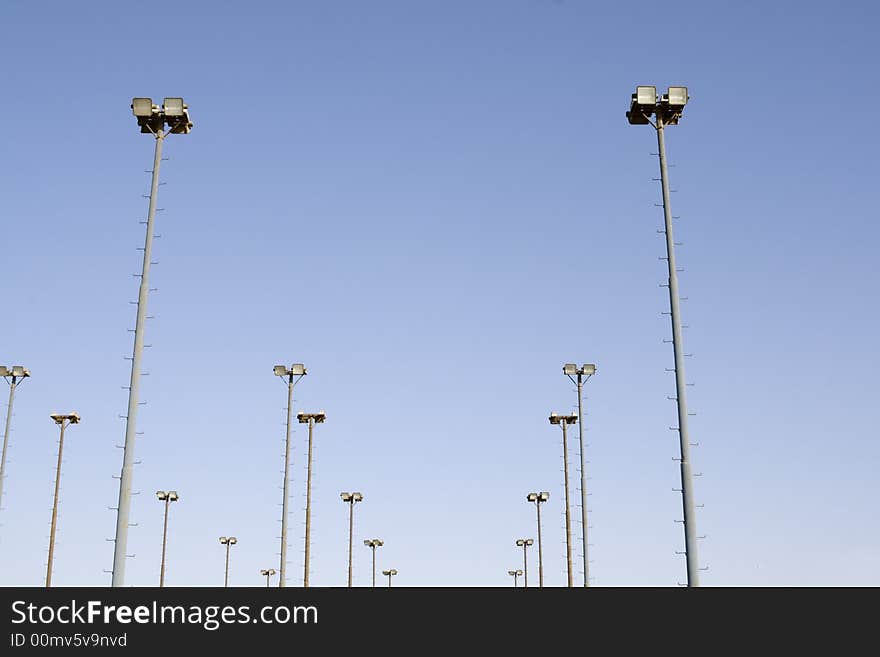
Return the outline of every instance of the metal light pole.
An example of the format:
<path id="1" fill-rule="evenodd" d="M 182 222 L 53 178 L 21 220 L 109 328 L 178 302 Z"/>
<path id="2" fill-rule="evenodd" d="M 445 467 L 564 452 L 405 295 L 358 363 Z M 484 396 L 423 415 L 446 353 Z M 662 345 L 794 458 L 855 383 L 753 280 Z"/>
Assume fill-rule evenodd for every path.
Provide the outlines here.
<path id="1" fill-rule="evenodd" d="M 309 424 L 308 443 L 307 472 L 307 489 L 306 512 L 305 537 L 304 578 L 304 587 L 309 587 L 310 547 L 310 539 L 311 495 L 312 463 L 313 429 L 315 423 L 323 423 L 326 418 L 325 412 L 323 410 L 316 413 L 307 413 L 301 412 L 297 414 L 298 422 Z"/>
<path id="2" fill-rule="evenodd" d="M 306 368 L 301 364 L 294 364 L 290 367 L 279 365 L 274 366 L 273 371 L 276 376 L 283 377 L 287 380 L 288 393 L 287 408 L 283 494 L 282 509 L 281 544 L 279 575 L 279 587 L 283 588 L 286 584 L 287 536 L 288 505 L 291 456 L 291 423 L 293 399 L 293 390 L 296 383 L 307 374 Z"/>
<path id="3" fill-rule="evenodd" d="M 165 98 L 162 107 L 153 104 L 151 98 L 133 98 L 131 107 L 143 134 L 152 134 L 155 138 L 155 150 L 147 220 L 143 263 L 139 290 L 126 422 L 123 463 L 121 472 L 112 576 L 112 586 L 119 587 L 124 585 L 134 460 L 136 433 L 136 420 L 139 401 L 139 387 L 144 340 L 154 224 L 162 149 L 164 138 L 169 134 L 186 134 L 191 130 L 192 124 L 189 118 L 188 107 L 181 98 Z"/>
<path id="4" fill-rule="evenodd" d="M 596 372 L 595 364 L 586 364 L 579 368 L 574 364 L 564 364 L 563 373 L 577 385 L 578 409 L 578 417 L 582 418 L 579 424 L 579 444 L 581 465 L 582 531 L 584 579 L 584 587 L 589 587 L 588 533 L 587 490 L 586 464 L 583 434 L 584 430 L 583 411 L 583 390 L 584 376 L 587 380 Z M 571 377 L 577 376 L 576 380 Z"/>
<path id="5" fill-rule="evenodd" d="M 46 588 L 51 587 L 52 570 L 53 566 L 55 538 L 57 523 L 57 517 L 59 496 L 63 446 L 65 429 L 68 425 L 80 423 L 80 416 L 75 412 L 68 414 L 51 413 L 50 417 L 60 428 L 60 434 L 55 483 L 53 507 L 51 519 L 46 581 Z"/>
<path id="6" fill-rule="evenodd" d="M 518 569 L 516 570 L 509 570 L 508 573 L 511 576 L 513 576 L 514 586 L 515 589 L 517 586 L 517 580 L 518 576 L 522 575 L 523 571 Z"/>
<path id="7" fill-rule="evenodd" d="M 353 543 L 353 511 L 355 503 L 363 501 L 363 495 L 359 492 L 350 493 L 346 492 L 342 492 L 340 495 L 343 502 L 350 504 L 349 521 L 349 548 L 348 571 L 348 587 L 352 587 L 352 561 L 353 555 L 352 551 Z"/>
<path id="8" fill-rule="evenodd" d="M 523 564 L 524 584 L 524 588 L 528 588 L 527 554 L 527 548 L 533 545 L 534 541 L 530 538 L 525 538 L 516 540 L 516 545 L 523 547 Z"/>
<path id="9" fill-rule="evenodd" d="M 572 588 L 573 585 L 571 531 L 568 464 L 567 433 L 566 426 L 575 423 L 579 420 L 577 414 L 563 415 L 559 415 L 554 412 L 549 417 L 550 424 L 561 425 L 563 438 L 564 472 L 565 512 L 566 538 L 567 578 L 567 585 Z"/>
<path id="10" fill-rule="evenodd" d="M 689 97 L 687 87 L 672 87 L 658 100 L 655 86 L 638 86 L 632 97 L 630 110 L 626 113 L 629 123 L 635 125 L 649 124 L 655 128 L 657 135 L 663 203 L 668 272 L 668 282 L 673 340 L 680 451 L 680 470 L 686 553 L 688 587 L 699 586 L 699 564 L 694 504 L 693 483 L 689 450 L 688 418 L 683 343 L 680 315 L 680 302 L 675 254 L 664 132 L 666 125 L 677 125 Z M 649 119 L 653 113 L 655 120 Z"/>
<path id="11" fill-rule="evenodd" d="M 159 586 L 164 588 L 166 550 L 169 508 L 171 503 L 180 500 L 177 491 L 156 491 L 157 499 L 164 502 L 164 521 L 160 575 L 160 581 Z"/>
<path id="12" fill-rule="evenodd" d="M 270 577 L 276 574 L 276 571 L 273 567 L 268 569 L 263 569 L 260 571 L 261 575 L 266 577 L 266 584 L 267 590 L 270 585 L 269 583 Z"/>
<path id="13" fill-rule="evenodd" d="M 389 570 L 382 570 L 382 574 L 388 577 L 388 587 L 391 588 L 392 582 L 392 576 L 398 575 L 398 571 L 395 569 L 391 569 Z"/>
<path id="14" fill-rule="evenodd" d="M 537 529 L 539 560 L 539 587 L 543 589 L 543 569 L 542 546 L 541 519 L 541 513 L 540 508 L 541 504 L 547 502 L 550 496 L 550 492 L 535 492 L 527 494 L 527 501 L 535 503 L 537 516 Z"/>
<path id="15" fill-rule="evenodd" d="M 229 537 L 221 536 L 218 541 L 226 547 L 225 562 L 225 566 L 224 587 L 228 587 L 229 564 L 230 546 L 237 544 L 237 538 L 233 536 Z"/>
<path id="16" fill-rule="evenodd" d="M 384 542 L 380 539 L 372 539 L 368 540 L 364 539 L 364 545 L 371 548 L 372 552 L 372 587 L 375 588 L 376 584 L 376 547 L 384 546 Z"/>
<path id="17" fill-rule="evenodd" d="M 10 387 L 6 418 L 2 452 L 2 456 L 0 456 L 0 510 L 2 510 L 3 496 L 3 486 L 5 479 L 5 470 L 8 442 L 10 431 L 15 389 L 22 381 L 30 376 L 29 370 L 20 365 L 16 365 L 11 368 L 4 366 L 0 366 L 0 376 L 6 380 Z"/>

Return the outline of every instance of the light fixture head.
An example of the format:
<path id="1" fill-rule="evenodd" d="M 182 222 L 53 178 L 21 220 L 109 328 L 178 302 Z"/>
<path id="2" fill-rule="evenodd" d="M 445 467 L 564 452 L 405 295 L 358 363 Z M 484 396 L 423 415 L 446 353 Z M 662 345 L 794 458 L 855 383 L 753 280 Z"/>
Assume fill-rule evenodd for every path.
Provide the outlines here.
<path id="1" fill-rule="evenodd" d="M 76 412 L 72 412 L 68 414 L 54 413 L 50 414 L 50 418 L 57 424 L 61 425 L 66 421 L 70 424 L 76 424 L 80 422 L 80 416 Z"/>
<path id="2" fill-rule="evenodd" d="M 228 541 L 227 537 L 223 536 L 219 537 L 219 539 L 220 543 L 225 545 Z"/>
<path id="3" fill-rule="evenodd" d="M 29 370 L 21 365 L 13 365 L 11 372 L 12 376 L 18 378 L 24 378 L 30 376 Z"/>
<path id="4" fill-rule="evenodd" d="M 8 367 L 4 366 L 0 366 L 0 377 L 6 377 L 12 374 Z"/>
<path id="5" fill-rule="evenodd" d="M 359 502 L 363 500 L 363 495 L 359 492 L 356 492 L 352 493 L 352 498 L 354 502 Z"/>
<path id="6" fill-rule="evenodd" d="M 168 495 L 165 491 L 156 491 L 156 495 L 157 497 L 160 501 L 164 501 Z"/>
<path id="7" fill-rule="evenodd" d="M 341 498 L 344 502 L 348 502 L 351 501 L 352 497 L 351 493 L 345 492 L 343 492 L 339 494 Z"/>
<path id="8" fill-rule="evenodd" d="M 171 502 L 174 502 L 179 500 L 179 496 L 177 492 L 178 491 L 168 491 L 168 496 Z"/>
<path id="9" fill-rule="evenodd" d="M 595 374 L 596 370 L 595 364 L 584 364 L 581 370 L 581 374 L 589 376 Z"/>
<path id="10" fill-rule="evenodd" d="M 233 545 L 237 543 L 237 538 L 233 536 L 228 539 L 229 544 Z"/>
<path id="11" fill-rule="evenodd" d="M 292 374 L 298 376 L 303 376 L 307 374 L 306 368 L 303 364 L 299 363 L 292 364 L 290 369 Z"/>
<path id="12" fill-rule="evenodd" d="M 549 492 L 543 491 L 545 492 L 540 492 L 538 496 L 538 500 L 542 502 L 545 502 L 549 500 L 550 494 Z"/>
<path id="13" fill-rule="evenodd" d="M 288 376 L 289 372 L 286 366 L 282 365 L 275 365 L 273 369 L 274 375 L 279 376 Z"/>
<path id="14" fill-rule="evenodd" d="M 183 117 L 186 109 L 188 109 L 184 103 L 183 98 L 177 97 L 166 97 L 164 100 L 162 109 L 167 119 L 169 117 L 176 118 Z"/>
<path id="15" fill-rule="evenodd" d="M 531 502 L 535 502 L 538 498 L 538 494 L 536 493 L 529 493 L 527 496 L 527 501 Z"/>
<path id="16" fill-rule="evenodd" d="M 509 570 L 508 573 L 511 576 L 517 575 L 518 573 L 517 571 L 513 570 Z"/>
<path id="17" fill-rule="evenodd" d="M 571 376 L 577 374 L 577 365 L 570 363 L 563 365 L 563 374 Z"/>
<path id="18" fill-rule="evenodd" d="M 674 86 L 668 88 L 667 94 L 664 97 L 664 101 L 672 108 L 682 109 L 687 103 L 689 99 L 688 91 L 687 87 L 681 86 Z"/>
<path id="19" fill-rule="evenodd" d="M 149 118 L 158 113 L 158 106 L 154 105 L 151 98 L 136 97 L 132 99 L 131 107 L 133 111 L 133 115 L 140 119 Z"/>

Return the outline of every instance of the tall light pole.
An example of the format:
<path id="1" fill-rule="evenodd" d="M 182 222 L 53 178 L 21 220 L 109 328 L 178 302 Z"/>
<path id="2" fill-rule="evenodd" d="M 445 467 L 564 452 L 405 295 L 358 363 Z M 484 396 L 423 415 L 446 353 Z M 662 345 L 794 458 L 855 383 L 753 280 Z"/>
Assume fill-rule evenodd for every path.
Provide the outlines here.
<path id="1" fill-rule="evenodd" d="M 509 570 L 507 574 L 511 576 L 515 579 L 513 579 L 514 583 L 514 588 L 518 587 L 517 586 L 517 578 L 522 575 L 523 575 L 523 571 L 519 569 L 515 570 Z"/>
<path id="2" fill-rule="evenodd" d="M 348 587 L 352 587 L 352 565 L 353 555 L 352 551 L 353 543 L 353 512 L 355 503 L 363 501 L 363 495 L 359 492 L 349 493 L 344 491 L 340 495 L 343 502 L 350 504 L 349 521 L 349 547 L 348 570 Z"/>
<path id="3" fill-rule="evenodd" d="M 304 587 L 309 587 L 310 547 L 310 538 L 311 496 L 313 429 L 315 423 L 323 423 L 326 418 L 325 412 L 323 410 L 316 413 L 307 413 L 301 412 L 296 415 L 300 423 L 308 423 L 309 427 L 308 436 L 307 475 L 307 489 L 306 512 L 305 536 L 304 579 Z"/>
<path id="4" fill-rule="evenodd" d="M 286 428 L 285 453 L 282 510 L 281 543 L 279 574 L 279 587 L 283 588 L 286 584 L 287 538 L 288 505 L 291 456 L 291 424 L 293 400 L 293 390 L 295 385 L 307 372 L 304 364 L 294 364 L 289 367 L 282 365 L 275 365 L 273 371 L 275 375 L 286 379 L 288 390 Z"/>
<path id="5" fill-rule="evenodd" d="M 673 227 L 665 144 L 664 130 L 667 125 L 677 125 L 689 98 L 687 87 L 669 87 L 668 92 L 658 99 L 655 86 L 638 86 L 632 97 L 630 109 L 625 115 L 631 125 L 652 125 L 657 135 L 663 203 L 668 272 L 668 285 L 673 342 L 680 451 L 680 470 L 688 586 L 693 587 L 699 586 L 699 565 L 694 504 L 693 482 L 689 449 L 688 418 L 683 341 L 680 314 L 680 302 L 674 246 Z"/>
<path id="6" fill-rule="evenodd" d="M 539 587 L 543 589 L 543 570 L 542 547 L 541 518 L 541 513 L 540 508 L 542 503 L 546 503 L 549 499 L 550 493 L 545 491 L 543 492 L 534 492 L 527 495 L 527 501 L 535 503 L 537 516 L 537 529 L 539 560 Z"/>
<path id="7" fill-rule="evenodd" d="M 276 571 L 273 567 L 268 569 L 263 569 L 260 571 L 261 575 L 266 577 L 266 587 L 269 588 L 270 584 L 270 577 L 276 575 Z"/>
<path id="8" fill-rule="evenodd" d="M 383 575 L 388 577 L 388 587 L 391 588 L 392 584 L 392 576 L 398 575 L 398 571 L 395 569 L 388 570 L 383 570 L 382 573 Z"/>
<path id="9" fill-rule="evenodd" d="M 65 428 L 72 424 L 76 424 L 80 422 L 80 416 L 75 412 L 68 414 L 51 413 L 50 417 L 60 428 L 60 433 L 58 453 L 55 482 L 53 507 L 51 519 L 49 544 L 46 581 L 46 588 L 51 587 L 52 572 L 53 566 L 55 538 L 56 533 L 62 459 Z"/>
<path id="10" fill-rule="evenodd" d="M 229 564 L 230 546 L 237 544 L 237 538 L 233 536 L 229 537 L 222 536 L 218 539 L 220 543 L 225 546 L 225 566 L 224 587 L 228 587 Z"/>
<path id="11" fill-rule="evenodd" d="M 550 414 L 549 419 L 550 423 L 554 425 L 561 425 L 563 438 L 564 474 L 565 510 L 566 540 L 567 576 L 567 583 L 568 587 L 573 587 L 572 557 L 570 503 L 569 490 L 568 461 L 567 434 L 566 426 L 578 422 L 578 417 L 576 414 L 560 415 L 554 412 Z"/>
<path id="12" fill-rule="evenodd" d="M 523 562 L 524 584 L 524 588 L 528 588 L 527 554 L 527 548 L 533 545 L 534 541 L 530 538 L 525 538 L 516 540 L 516 545 L 523 548 Z"/>
<path id="13" fill-rule="evenodd" d="M 0 509 L 2 509 L 3 497 L 3 486 L 5 479 L 5 471 L 8 442 L 10 431 L 15 389 L 22 381 L 30 376 L 29 370 L 21 365 L 16 365 L 10 368 L 4 366 L 0 366 L 0 377 L 4 378 L 10 387 L 5 424 L 2 452 L 2 456 L 0 456 Z"/>
<path id="14" fill-rule="evenodd" d="M 160 581 L 159 586 L 164 588 L 166 551 L 168 524 L 169 507 L 171 503 L 180 500 L 177 491 L 157 491 L 156 494 L 158 499 L 164 503 L 164 522 L 162 546 L 160 573 Z"/>
<path id="15" fill-rule="evenodd" d="M 371 548 L 372 552 L 372 587 L 375 588 L 376 584 L 376 547 L 384 546 L 384 542 L 380 539 L 372 539 L 368 540 L 364 539 L 364 545 Z"/>
<path id="16" fill-rule="evenodd" d="M 584 381 L 589 379 L 596 372 L 596 366 L 592 364 L 585 364 L 580 368 L 573 364 L 565 364 L 562 371 L 577 386 L 578 408 L 578 416 L 582 419 L 579 423 L 579 443 L 581 466 L 581 495 L 583 558 L 583 565 L 584 587 L 589 587 L 588 534 L 587 489 L 586 464 L 584 441 L 583 387 Z"/>
<path id="17" fill-rule="evenodd" d="M 154 135 L 155 149 L 147 221 L 143 263 L 139 289 L 127 413 L 123 460 L 120 481 L 112 576 L 112 586 L 119 587 L 124 585 L 133 473 L 136 432 L 136 420 L 139 401 L 139 386 L 144 343 L 152 244 L 162 149 L 164 138 L 169 134 L 188 134 L 192 127 L 187 107 L 182 98 L 165 98 L 162 107 L 153 104 L 151 98 L 133 98 L 131 107 L 142 133 Z"/>

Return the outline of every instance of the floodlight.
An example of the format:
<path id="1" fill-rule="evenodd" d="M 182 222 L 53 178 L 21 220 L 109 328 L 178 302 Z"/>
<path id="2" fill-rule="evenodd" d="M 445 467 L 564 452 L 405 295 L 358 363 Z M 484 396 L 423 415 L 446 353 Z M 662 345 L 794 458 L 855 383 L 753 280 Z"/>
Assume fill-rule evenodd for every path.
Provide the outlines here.
<path id="1" fill-rule="evenodd" d="M 585 375 L 591 375 L 595 374 L 596 368 L 595 364 L 585 364 L 582 369 L 582 373 Z"/>
<path id="2" fill-rule="evenodd" d="M 637 86 L 633 99 L 636 105 L 637 105 L 644 109 L 653 108 L 657 101 L 656 86 Z"/>
<path id="3" fill-rule="evenodd" d="M 687 87 L 669 87 L 665 99 L 671 107 L 683 108 L 687 103 L 689 99 L 688 94 Z"/>
<path id="4" fill-rule="evenodd" d="M 346 502 L 350 501 L 352 497 L 351 493 L 346 492 L 342 492 L 340 495 L 342 500 Z"/>
<path id="5" fill-rule="evenodd" d="M 10 375 L 11 373 L 9 369 L 5 366 L 0 366 L 0 377 L 6 377 Z"/>
<path id="6" fill-rule="evenodd" d="M 230 537 L 229 539 L 229 543 L 233 545 L 237 543 L 237 538 L 235 537 Z"/>
<path id="7" fill-rule="evenodd" d="M 141 118 L 150 118 L 159 109 L 153 105 L 151 98 L 133 98 L 131 106 L 134 116 Z"/>
<path id="8" fill-rule="evenodd" d="M 577 366 L 570 363 L 563 366 L 563 373 L 570 376 L 577 374 Z"/>
<path id="9" fill-rule="evenodd" d="M 538 495 L 540 500 L 545 502 L 549 500 L 550 494 L 549 492 L 542 492 Z"/>
<path id="10" fill-rule="evenodd" d="M 511 570 L 509 570 L 508 573 L 510 576 L 514 576 L 514 575 L 518 574 L 517 571 Z"/>
<path id="11" fill-rule="evenodd" d="M 175 491 L 170 491 L 168 494 L 169 499 L 173 502 L 173 501 L 177 501 L 179 498 L 179 494 Z"/>
<path id="12" fill-rule="evenodd" d="M 12 369 L 12 376 L 19 378 L 29 377 L 29 371 L 21 365 L 15 365 Z"/>
<path id="13" fill-rule="evenodd" d="M 156 491 L 157 498 L 161 501 L 165 500 L 167 496 L 167 493 L 163 491 Z"/>
<path id="14" fill-rule="evenodd" d="M 283 365 L 276 365 L 273 369 L 274 375 L 279 376 L 287 376 L 288 372 L 287 368 Z"/>
<path id="15" fill-rule="evenodd" d="M 358 502 L 363 500 L 363 496 L 360 492 L 356 492 L 352 494 L 352 497 L 354 501 Z"/>
<path id="16" fill-rule="evenodd" d="M 531 493 L 527 495 L 527 501 L 532 502 L 533 502 L 537 501 L 538 495 L 535 493 Z"/>
<path id="17" fill-rule="evenodd" d="M 219 539 L 219 542 L 222 544 L 226 544 L 227 542 L 227 537 L 223 536 L 222 535 Z"/>
<path id="18" fill-rule="evenodd" d="M 165 98 L 163 102 L 163 110 L 166 117 L 183 117 L 186 106 L 183 101 L 183 98 L 173 97 L 175 98 Z"/>
<path id="19" fill-rule="evenodd" d="M 290 370 L 293 375 L 301 376 L 307 374 L 306 367 L 300 363 L 296 363 L 291 366 Z"/>

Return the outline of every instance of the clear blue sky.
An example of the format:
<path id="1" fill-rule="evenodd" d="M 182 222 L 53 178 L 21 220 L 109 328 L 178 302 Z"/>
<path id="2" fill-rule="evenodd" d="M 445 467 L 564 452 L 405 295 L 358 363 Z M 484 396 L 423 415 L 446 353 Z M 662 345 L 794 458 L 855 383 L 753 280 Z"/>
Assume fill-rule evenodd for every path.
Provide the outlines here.
<path id="1" fill-rule="evenodd" d="M 0 363 L 27 365 L 34 376 L 18 391 L 0 531 L 0 584 L 39 585 L 43 582 L 57 437 L 49 412 L 76 409 L 84 419 L 66 439 L 54 583 L 68 585 L 109 584 L 118 485 L 129 362 L 136 295 L 153 141 L 138 132 L 129 108 L 131 96 L 185 96 L 196 126 L 190 135 L 168 138 L 163 166 L 149 322 L 136 472 L 127 584 L 149 586 L 158 582 L 162 511 L 153 491 L 176 488 L 183 499 L 172 508 L 168 585 L 223 583 L 221 535 L 236 534 L 231 583 L 260 585 L 259 569 L 277 565 L 285 389 L 271 373 L 276 362 L 304 362 L 311 373 L 297 388 L 296 408 L 328 412 L 316 435 L 312 583 L 323 587 L 346 584 L 347 515 L 339 491 L 363 491 L 355 526 L 355 584 L 369 584 L 369 552 L 361 540 L 380 536 L 379 568 L 397 567 L 399 585 L 510 585 L 506 571 L 521 564 L 514 539 L 535 534 L 529 490 L 551 490 L 544 526 L 547 585 L 565 584 L 561 436 L 546 416 L 575 404 L 575 392 L 560 370 L 567 360 L 599 364 L 587 390 L 594 584 L 674 585 L 685 580 L 677 469 L 672 367 L 662 250 L 654 131 L 628 126 L 623 114 L 635 84 L 688 84 L 693 99 L 680 126 L 667 131 L 686 325 L 696 472 L 704 584 L 880 584 L 878 395 L 877 136 L 870 114 L 878 104 L 875 3 L 761 2 L 598 3 L 541 0 L 187 3 L 152 7 L 118 2 L 5 2 L 0 13 L 5 122 L 0 184 L 3 262 Z M 289 584 L 301 582 L 306 434 L 295 427 Z"/>

